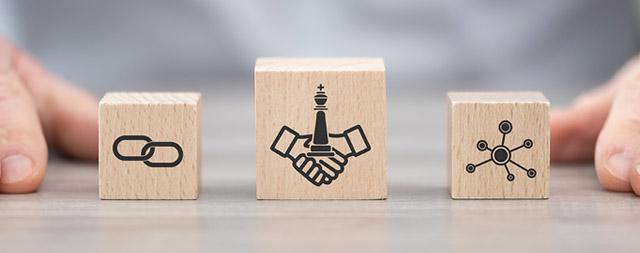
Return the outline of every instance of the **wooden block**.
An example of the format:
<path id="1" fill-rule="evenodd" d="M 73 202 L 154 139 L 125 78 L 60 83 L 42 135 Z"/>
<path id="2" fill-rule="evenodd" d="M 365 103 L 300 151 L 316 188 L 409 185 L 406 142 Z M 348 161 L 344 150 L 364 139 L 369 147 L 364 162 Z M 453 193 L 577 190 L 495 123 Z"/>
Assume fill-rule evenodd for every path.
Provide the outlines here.
<path id="1" fill-rule="evenodd" d="M 449 150 L 449 185 L 451 197 L 455 199 L 546 199 L 549 195 L 549 133 L 549 101 L 540 92 L 449 92 L 448 96 L 449 102 L 449 131 L 448 136 Z"/>
<path id="2" fill-rule="evenodd" d="M 101 199 L 197 199 L 199 192 L 200 170 L 200 93 L 135 93 L 107 93 L 100 102 L 99 136 L 99 194 Z"/>
<path id="3" fill-rule="evenodd" d="M 256 174 L 257 199 L 385 199 L 387 195 L 386 174 L 386 104 L 385 67 L 382 59 L 300 59 L 262 58 L 257 60 L 255 68 L 256 140 Z"/>

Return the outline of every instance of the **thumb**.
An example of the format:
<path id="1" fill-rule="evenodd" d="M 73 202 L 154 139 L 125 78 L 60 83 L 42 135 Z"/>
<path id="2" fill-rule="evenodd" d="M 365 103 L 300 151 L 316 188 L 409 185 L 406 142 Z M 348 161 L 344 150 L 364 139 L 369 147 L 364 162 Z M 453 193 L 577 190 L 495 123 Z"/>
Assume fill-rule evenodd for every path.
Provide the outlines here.
<path id="1" fill-rule="evenodd" d="M 595 154 L 595 164 L 598 177 L 603 187 L 609 190 L 616 191 L 630 191 L 632 188 L 640 190 L 640 181 L 636 180 L 631 181 L 631 171 L 635 168 L 639 168 L 640 160 L 640 64 L 636 61 L 632 69 L 619 79 L 620 84 L 615 96 L 609 115 L 603 128 L 598 138 Z M 640 191 L 636 191 L 636 194 L 640 195 Z"/>
<path id="2" fill-rule="evenodd" d="M 634 107 L 637 109 L 640 103 L 631 100 L 631 96 L 621 92 L 616 98 L 611 111 L 597 142 L 595 154 L 595 164 L 598 177 L 602 185 L 607 189 L 615 191 L 629 191 L 631 186 L 629 182 L 629 173 L 634 163 L 640 162 L 640 120 L 640 112 L 629 109 Z M 640 91 L 635 91 L 635 93 L 639 93 Z"/>
<path id="3" fill-rule="evenodd" d="M 35 106 L 29 93 L 21 82 L 13 67 L 14 49 L 8 43 L 0 43 L 0 193 L 19 193 L 35 191 L 43 180 L 47 162 L 47 148 Z"/>

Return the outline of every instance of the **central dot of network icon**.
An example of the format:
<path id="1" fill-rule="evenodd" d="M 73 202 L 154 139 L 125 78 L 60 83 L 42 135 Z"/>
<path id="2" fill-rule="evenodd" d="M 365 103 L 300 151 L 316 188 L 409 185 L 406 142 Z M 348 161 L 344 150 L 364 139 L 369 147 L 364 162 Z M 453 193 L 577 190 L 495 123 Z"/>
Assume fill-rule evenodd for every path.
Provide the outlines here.
<path id="1" fill-rule="evenodd" d="M 508 181 L 514 181 L 516 176 L 510 172 L 509 164 L 512 164 L 524 171 L 529 178 L 534 178 L 537 173 L 535 169 L 531 168 L 527 169 L 512 159 L 512 153 L 522 148 L 529 149 L 533 147 L 533 141 L 530 139 L 525 139 L 522 145 L 511 149 L 504 145 L 506 137 L 512 130 L 512 124 L 509 120 L 504 120 L 499 123 L 498 128 L 499 131 L 502 135 L 502 140 L 500 144 L 492 148 L 490 148 L 485 140 L 481 140 L 477 142 L 476 146 L 479 151 L 490 151 L 491 155 L 490 158 L 477 164 L 470 163 L 466 165 L 466 171 L 469 173 L 474 173 L 477 168 L 489 162 L 492 162 L 496 165 L 505 167 Z"/>

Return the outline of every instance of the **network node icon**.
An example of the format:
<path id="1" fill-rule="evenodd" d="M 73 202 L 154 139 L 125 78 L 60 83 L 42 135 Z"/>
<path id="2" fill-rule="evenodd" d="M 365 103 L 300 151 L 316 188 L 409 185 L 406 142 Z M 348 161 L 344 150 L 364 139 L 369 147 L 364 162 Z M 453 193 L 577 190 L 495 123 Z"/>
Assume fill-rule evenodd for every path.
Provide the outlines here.
<path id="1" fill-rule="evenodd" d="M 511 173 L 508 165 L 512 164 L 524 171 L 529 178 L 535 178 L 537 173 L 535 169 L 531 168 L 527 169 L 518 163 L 512 160 L 512 153 L 522 148 L 529 149 L 533 147 L 533 141 L 530 139 L 525 139 L 521 145 L 512 149 L 505 146 L 505 141 L 506 135 L 512 131 L 512 124 L 509 120 L 504 120 L 499 123 L 498 128 L 499 131 L 502 135 L 502 139 L 501 144 L 489 149 L 488 143 L 484 140 L 477 141 L 476 148 L 480 151 L 490 151 L 491 155 L 490 158 L 477 164 L 470 163 L 466 165 L 466 171 L 469 173 L 474 173 L 477 168 L 489 162 L 493 162 L 495 165 L 504 167 L 506 171 L 508 181 L 515 181 L 515 175 Z"/>

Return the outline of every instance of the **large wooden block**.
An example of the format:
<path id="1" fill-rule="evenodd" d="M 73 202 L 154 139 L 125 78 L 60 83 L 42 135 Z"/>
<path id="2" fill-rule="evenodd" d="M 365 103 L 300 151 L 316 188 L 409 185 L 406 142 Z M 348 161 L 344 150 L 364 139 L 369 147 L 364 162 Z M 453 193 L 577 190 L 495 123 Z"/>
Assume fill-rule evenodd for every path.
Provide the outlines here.
<path id="1" fill-rule="evenodd" d="M 199 193 L 200 171 L 200 93 L 107 93 L 100 102 L 99 137 L 99 194 L 101 199 L 197 199 Z"/>
<path id="2" fill-rule="evenodd" d="M 297 59 L 263 58 L 256 61 L 255 72 L 256 134 L 256 181 L 257 199 L 383 199 L 387 196 L 386 173 L 386 104 L 385 67 L 382 59 Z"/>
<path id="3" fill-rule="evenodd" d="M 449 131 L 448 135 L 449 151 L 449 183 L 451 197 L 455 199 L 543 199 L 549 196 L 549 108 L 549 102 L 541 92 L 452 92 L 448 94 L 449 104 Z"/>

